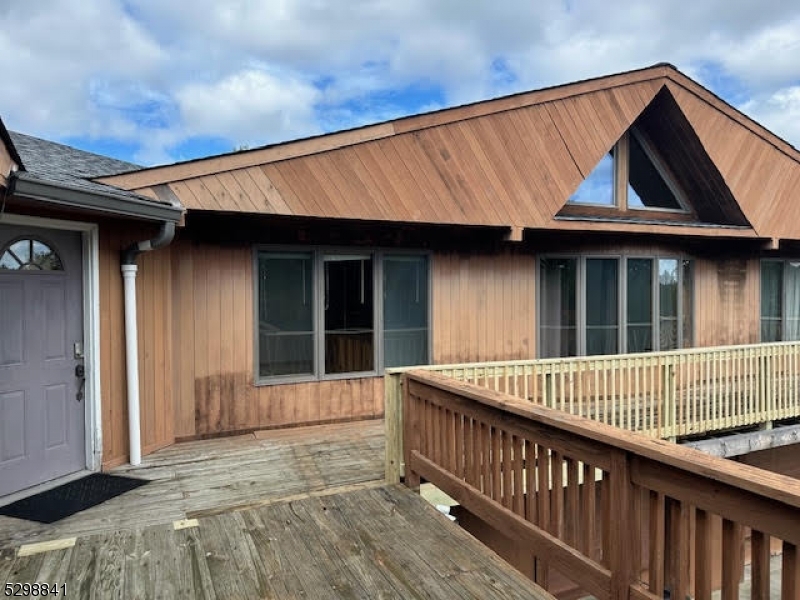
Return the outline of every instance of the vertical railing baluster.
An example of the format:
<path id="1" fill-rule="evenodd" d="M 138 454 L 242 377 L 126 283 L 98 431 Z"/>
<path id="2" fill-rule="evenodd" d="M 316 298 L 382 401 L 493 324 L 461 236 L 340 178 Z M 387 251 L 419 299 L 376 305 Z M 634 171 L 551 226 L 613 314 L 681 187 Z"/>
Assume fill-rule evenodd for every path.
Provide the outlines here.
<path id="1" fill-rule="evenodd" d="M 782 561 L 781 582 L 781 600 L 797 600 L 800 596 L 800 555 L 796 546 L 784 540 L 783 545 Z"/>
<path id="2" fill-rule="evenodd" d="M 768 600 L 770 597 L 770 536 L 754 529 L 751 533 L 751 597 L 753 600 L 760 599 Z"/>
<path id="3" fill-rule="evenodd" d="M 741 525 L 727 519 L 723 519 L 722 532 L 722 589 L 721 600 L 739 600 L 739 584 L 741 573 L 742 560 L 741 541 Z"/>

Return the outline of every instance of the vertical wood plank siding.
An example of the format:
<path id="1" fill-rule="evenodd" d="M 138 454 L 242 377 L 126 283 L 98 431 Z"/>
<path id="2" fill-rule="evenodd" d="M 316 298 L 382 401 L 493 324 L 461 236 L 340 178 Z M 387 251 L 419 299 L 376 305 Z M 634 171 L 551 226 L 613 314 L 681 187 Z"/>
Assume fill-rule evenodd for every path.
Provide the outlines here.
<path id="1" fill-rule="evenodd" d="M 141 414 L 142 418 L 142 451 L 146 454 L 174 442 L 173 375 L 173 330 L 171 246 L 156 252 L 141 254 L 138 260 L 139 268 L 137 279 L 137 308 Z M 99 242 L 101 389 L 103 451 L 103 465 L 107 467 L 126 462 L 128 453 L 127 404 L 122 280 L 120 270 L 120 251 L 130 243 L 153 237 L 156 228 L 109 222 L 101 225 Z"/>
<path id="2" fill-rule="evenodd" d="M 502 254 L 498 255 L 469 255 L 452 253 L 434 255 L 432 265 L 432 303 L 433 363 L 451 363 L 535 358 L 535 297 L 536 261 L 533 255 Z"/>
<path id="3" fill-rule="evenodd" d="M 259 428 L 374 417 L 383 415 L 383 377 L 269 386 L 254 386 L 252 249 L 248 246 L 215 246 L 179 240 L 166 249 L 141 255 L 137 280 L 143 435 L 143 448 L 146 453 L 179 439 Z M 502 360 L 520 360 L 536 358 L 536 256 L 520 253 L 477 254 L 452 252 L 432 255 L 432 363 L 445 364 Z M 131 231 L 114 224 L 101 228 L 101 297 L 102 397 L 104 465 L 123 463 L 127 455 L 127 410 L 125 382 L 121 275 L 119 271 L 119 250 L 127 244 L 153 234 L 148 230 Z M 698 346 L 758 342 L 759 262 L 755 259 L 698 259 L 695 263 L 695 338 Z M 604 251 L 657 254 L 669 251 L 655 246 L 619 246 Z"/>
<path id="4" fill-rule="evenodd" d="M 758 343 L 760 336 L 760 261 L 756 259 L 704 259 L 695 261 L 695 346 L 714 346 Z"/>
<path id="5" fill-rule="evenodd" d="M 174 275 L 173 330 L 175 338 L 173 381 L 176 439 L 252 429 L 376 417 L 383 412 L 383 378 L 373 378 L 263 386 L 254 385 L 252 249 L 248 246 L 212 246 L 181 240 L 172 245 Z"/>

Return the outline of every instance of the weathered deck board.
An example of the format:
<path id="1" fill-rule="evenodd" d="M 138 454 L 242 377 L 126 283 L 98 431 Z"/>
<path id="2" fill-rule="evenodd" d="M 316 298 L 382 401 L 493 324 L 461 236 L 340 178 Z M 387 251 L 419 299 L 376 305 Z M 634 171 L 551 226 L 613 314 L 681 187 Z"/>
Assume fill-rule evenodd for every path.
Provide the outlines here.
<path id="1" fill-rule="evenodd" d="M 471 598 L 494 599 L 519 598 L 546 599 L 552 598 L 413 492 L 400 486 L 389 486 L 288 502 L 201 518 L 198 527 L 175 531 L 171 525 L 156 525 L 123 532 L 110 532 L 80 538 L 75 547 L 16 559 L 7 550 L 0 554 L 0 584 L 66 577 L 69 597 L 84 598 L 302 598 L 306 599 L 349 598 Z"/>
<path id="2" fill-rule="evenodd" d="M 52 525 L 48 525 L 0 516 L 0 548 L 76 536 L 83 536 L 121 529 L 133 530 L 148 525 L 164 524 L 194 516 L 223 512 L 227 509 L 274 502 L 281 499 L 325 490 L 378 482 L 383 479 L 384 443 L 383 421 L 363 421 L 355 423 L 259 432 L 250 435 L 176 444 L 146 457 L 140 466 L 114 469 L 113 473 L 148 479 L 151 483 Z"/>

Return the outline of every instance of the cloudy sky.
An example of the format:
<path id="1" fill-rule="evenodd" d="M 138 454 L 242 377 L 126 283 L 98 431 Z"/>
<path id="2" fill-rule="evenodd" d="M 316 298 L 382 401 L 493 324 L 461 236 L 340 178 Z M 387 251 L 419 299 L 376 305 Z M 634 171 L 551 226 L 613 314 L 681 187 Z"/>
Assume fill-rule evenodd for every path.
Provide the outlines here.
<path id="1" fill-rule="evenodd" d="M 8 128 L 147 165 L 170 162 L 347 128 L 409 114 L 663 62 L 670 62 L 795 145 L 800 143 L 800 3 L 783 0 L 648 0 L 642 3 L 613 0 L 169 0 L 3 0 L 0 4 L 0 62 L 5 82 L 0 100 L 0 114 Z"/>

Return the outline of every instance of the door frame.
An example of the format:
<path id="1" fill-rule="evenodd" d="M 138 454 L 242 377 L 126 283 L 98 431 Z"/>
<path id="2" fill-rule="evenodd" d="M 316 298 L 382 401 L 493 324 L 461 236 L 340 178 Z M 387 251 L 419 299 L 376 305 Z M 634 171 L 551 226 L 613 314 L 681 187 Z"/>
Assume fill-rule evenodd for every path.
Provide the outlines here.
<path id="1" fill-rule="evenodd" d="M 7 225 L 26 226 L 80 232 L 82 240 L 82 284 L 84 363 L 86 371 L 85 390 L 85 469 L 89 471 L 99 471 L 102 464 L 102 425 L 100 371 L 99 246 L 99 226 L 95 223 L 37 217 L 18 214 L 0 213 L 0 224 Z"/>

